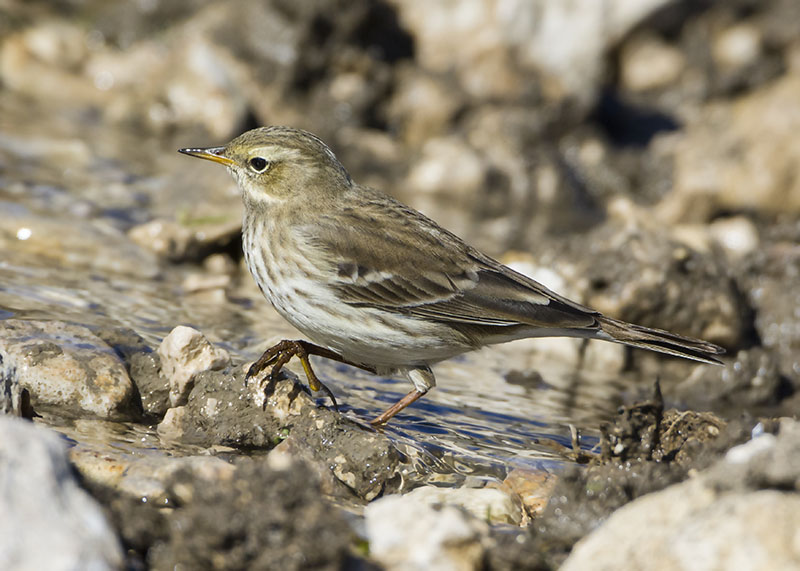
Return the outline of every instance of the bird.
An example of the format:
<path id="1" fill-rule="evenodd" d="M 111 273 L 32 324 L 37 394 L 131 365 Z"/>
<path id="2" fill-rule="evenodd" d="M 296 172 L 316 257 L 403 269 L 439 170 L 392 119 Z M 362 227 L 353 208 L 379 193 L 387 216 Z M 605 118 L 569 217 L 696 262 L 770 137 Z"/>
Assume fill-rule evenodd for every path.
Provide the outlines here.
<path id="1" fill-rule="evenodd" d="M 379 427 L 432 389 L 436 383 L 431 365 L 477 348 L 523 338 L 562 336 L 604 340 L 716 365 L 723 348 L 705 341 L 618 320 L 569 299 L 483 253 L 421 213 L 378 190 L 356 183 L 329 147 L 313 133 L 291 127 L 271 126 L 250 129 L 223 146 L 179 149 L 180 153 L 225 165 L 237 183 L 244 203 L 242 240 L 245 262 L 260 290 L 281 316 L 309 339 L 283 340 L 269 349 L 248 369 L 247 379 L 254 379 L 270 366 L 269 383 L 292 357 L 299 357 L 312 391 L 324 391 L 337 407 L 333 393 L 315 375 L 308 356 L 315 355 L 352 365 L 378 375 L 403 375 L 414 385 L 410 392 L 370 422 Z"/>

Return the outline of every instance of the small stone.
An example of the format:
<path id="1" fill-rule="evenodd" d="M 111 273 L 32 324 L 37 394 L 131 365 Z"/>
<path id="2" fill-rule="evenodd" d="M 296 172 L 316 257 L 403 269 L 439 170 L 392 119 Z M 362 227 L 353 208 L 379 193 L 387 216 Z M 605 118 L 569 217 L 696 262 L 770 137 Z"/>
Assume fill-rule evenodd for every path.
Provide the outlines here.
<path id="1" fill-rule="evenodd" d="M 667 87 L 677 82 L 686 66 L 685 58 L 680 50 L 653 36 L 631 41 L 626 43 L 621 55 L 621 77 L 623 85 L 631 91 L 644 91 Z"/>
<path id="2" fill-rule="evenodd" d="M 725 30 L 715 38 L 712 44 L 712 55 L 716 63 L 726 68 L 742 68 L 755 62 L 762 56 L 762 41 L 761 32 L 758 27 L 745 23 L 740 23 Z"/>
<path id="3" fill-rule="evenodd" d="M 162 420 L 157 426 L 157 432 L 162 438 L 170 440 L 178 440 L 184 435 L 184 426 L 186 410 L 184 406 L 178 406 L 167 409 Z"/>
<path id="4" fill-rule="evenodd" d="M 535 517 L 541 514 L 547 505 L 548 501 L 557 481 L 557 476 L 544 470 L 532 470 L 520 468 L 515 468 L 508 475 L 502 483 L 520 497 L 525 508 L 531 517 Z"/>
<path id="5" fill-rule="evenodd" d="M 709 230 L 713 238 L 726 252 L 731 258 L 740 259 L 756 250 L 760 243 L 758 230 L 755 225 L 750 219 L 743 216 L 715 219 L 709 226 Z"/>
<path id="6" fill-rule="evenodd" d="M 206 293 L 212 290 L 222 290 L 223 295 L 225 290 L 230 284 L 232 278 L 228 275 L 212 275 L 201 273 L 192 273 L 185 278 L 182 284 L 183 290 L 187 293 L 194 293 L 201 292 Z"/>
<path id="7" fill-rule="evenodd" d="M 195 375 L 203 371 L 223 369 L 230 364 L 230 356 L 227 351 L 210 343 L 200 331 L 186 326 L 178 326 L 171 331 L 169 335 L 165 337 L 158 349 L 158 353 L 161 359 L 162 371 L 169 381 L 170 389 L 170 401 L 173 407 L 186 404 L 188 395 L 193 386 L 193 379 Z"/>

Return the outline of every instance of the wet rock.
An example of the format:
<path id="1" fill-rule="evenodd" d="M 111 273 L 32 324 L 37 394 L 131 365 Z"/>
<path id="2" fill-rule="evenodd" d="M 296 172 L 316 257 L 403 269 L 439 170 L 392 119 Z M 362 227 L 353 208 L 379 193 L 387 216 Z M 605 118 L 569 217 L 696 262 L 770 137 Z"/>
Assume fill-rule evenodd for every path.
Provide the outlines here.
<path id="1" fill-rule="evenodd" d="M 0 432 L 4 435 L 0 442 L 0 512 L 0 560 L 18 569 L 116 569 L 122 567 L 123 555 L 120 544 L 99 506 L 78 484 L 69 466 L 65 443 L 52 432 L 24 421 L 0 416 Z"/>
<path id="2" fill-rule="evenodd" d="M 322 499 L 317 482 L 306 466 L 299 462 L 273 463 L 261 459 L 240 463 L 232 477 L 222 485 L 184 473 L 175 474 L 172 484 L 179 507 L 168 518 L 169 542 L 157 546 L 151 551 L 150 558 L 154 569 L 192 568 L 259 569 L 341 569 L 347 557 L 352 533 L 340 512 Z"/>
<path id="3" fill-rule="evenodd" d="M 199 293 L 208 294 L 212 292 L 218 292 L 220 295 L 220 301 L 224 301 L 225 288 L 229 286 L 231 282 L 230 276 L 224 275 L 213 275 L 193 273 L 188 275 L 182 284 L 182 289 L 189 294 L 195 294 Z"/>
<path id="4" fill-rule="evenodd" d="M 708 485 L 720 490 L 729 490 L 738 491 L 743 489 L 752 490 L 772 489 L 800 492 L 800 423 L 790 418 L 781 418 L 777 426 L 777 435 L 765 431 L 764 423 L 757 424 L 751 432 L 752 437 L 749 441 L 729 449 L 722 460 L 713 466 L 705 474 Z"/>
<path id="5" fill-rule="evenodd" d="M 88 485 L 102 487 L 119 494 L 135 499 L 140 502 L 162 507 L 172 507 L 174 501 L 170 487 L 173 476 L 179 472 L 222 484 L 229 481 L 234 470 L 234 466 L 215 456 L 184 456 L 156 455 L 145 457 L 122 453 L 116 450 L 90 443 L 82 443 L 70 450 L 70 460 Z"/>
<path id="6" fill-rule="evenodd" d="M 489 528 L 486 523 L 462 509 L 451 505 L 434 505 L 427 502 L 420 502 L 408 496 L 393 495 L 382 498 L 371 503 L 365 508 L 365 524 L 371 555 L 390 570 L 409 569 L 452 569 L 467 570 L 480 568 L 488 540 Z"/>
<path id="7" fill-rule="evenodd" d="M 613 423 L 601 425 L 601 458 L 606 461 L 651 460 L 658 462 L 669 462 L 685 467 L 690 466 L 697 452 L 703 448 L 703 444 L 713 441 L 719 437 L 726 427 L 727 423 L 712 413 L 688 410 L 683 412 L 672 409 L 665 411 L 659 384 L 655 385 L 652 398 L 627 406 L 620 407 L 618 414 Z"/>
<path id="8" fill-rule="evenodd" d="M 126 419 L 137 418 L 141 413 L 141 402 L 121 360 L 105 342 L 83 326 L 54 321 L 26 321 L 11 319 L 0 322 L 0 358 L 6 375 L 13 374 L 21 387 L 30 391 L 35 406 L 51 406 L 78 414 L 88 413 L 106 418 Z"/>
<path id="9" fill-rule="evenodd" d="M 321 491 L 329 498 L 336 498 L 351 499 L 353 494 L 351 487 L 347 484 L 333 472 L 337 471 L 342 474 L 341 470 L 332 466 L 319 458 L 319 456 L 304 438 L 298 436 L 294 433 L 289 433 L 269 454 L 271 462 L 298 461 L 305 464 L 320 484 Z M 349 480 L 353 480 L 352 476 Z"/>
<path id="10" fill-rule="evenodd" d="M 537 570 L 552 569 L 557 568 L 548 562 L 541 547 L 537 545 L 533 534 L 527 529 L 492 528 L 491 533 L 491 542 L 485 558 L 485 568 L 498 571 Z"/>
<path id="11" fill-rule="evenodd" d="M 170 402 L 173 407 L 185 404 L 188 396 L 193 387 L 193 379 L 198 373 L 209 370 L 222 370 L 230 364 L 230 356 L 227 351 L 210 343 L 200 331 L 186 326 L 177 326 L 163 340 L 158 349 L 158 354 L 161 360 L 162 372 L 169 382 L 170 390 Z"/>
<path id="12" fill-rule="evenodd" d="M 105 341 L 117 354 L 122 360 L 131 379 L 137 387 L 145 414 L 162 416 L 169 406 L 169 387 L 167 379 L 161 374 L 161 362 L 158 354 L 142 337 L 132 330 L 127 328 L 105 328 L 95 331 L 96 335 Z"/>
<path id="13" fill-rule="evenodd" d="M 532 549 L 543 557 L 551 568 L 559 567 L 576 542 L 596 528 L 626 504 L 685 480 L 692 469 L 711 464 L 732 444 L 749 437 L 750 432 L 738 426 L 730 426 L 709 413 L 663 411 L 658 394 L 649 400 L 622 408 L 613 426 L 601 427 L 601 444 L 602 454 L 585 467 L 569 466 L 561 473 L 544 509 L 534 521 L 536 528 Z"/>
<path id="14" fill-rule="evenodd" d="M 358 424 L 327 408 L 318 408 L 296 377 L 284 375 L 265 391 L 256 386 L 246 387 L 244 381 L 245 373 L 242 367 L 224 371 L 206 371 L 197 375 L 186 405 L 168 413 L 158 430 L 184 442 L 206 445 L 223 445 L 243 449 L 260 448 L 271 449 L 289 437 L 292 443 L 286 446 L 293 455 L 301 447 L 305 452 L 295 454 L 300 458 L 313 459 L 320 470 L 328 470 L 356 496 L 369 500 L 396 487 L 400 454 L 385 435 Z"/>
<path id="15" fill-rule="evenodd" d="M 206 456 L 188 456 L 177 458 L 168 458 L 139 459 L 132 462 L 125 469 L 116 485 L 116 489 L 122 493 L 137 498 L 141 501 L 163 506 L 168 505 L 171 499 L 169 487 L 172 479 L 177 472 L 184 472 L 189 473 L 193 476 L 223 485 L 230 481 L 234 472 L 234 466 L 218 458 Z"/>
<path id="16" fill-rule="evenodd" d="M 446 488 L 434 486 L 424 486 L 415 489 L 403 495 L 406 505 L 411 506 L 414 502 L 424 510 L 423 506 L 458 506 L 478 518 L 494 524 L 501 523 L 519 525 L 522 520 L 521 506 L 518 499 L 503 489 L 490 487 L 480 488 Z"/>

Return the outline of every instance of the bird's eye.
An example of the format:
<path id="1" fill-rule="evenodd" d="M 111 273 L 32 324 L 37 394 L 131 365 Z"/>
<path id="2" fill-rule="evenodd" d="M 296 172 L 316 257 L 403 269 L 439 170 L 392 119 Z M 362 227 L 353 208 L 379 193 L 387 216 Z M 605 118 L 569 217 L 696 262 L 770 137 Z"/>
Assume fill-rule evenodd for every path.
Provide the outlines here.
<path id="1" fill-rule="evenodd" d="M 250 167 L 256 172 L 260 173 L 264 172 L 269 167 L 270 163 L 265 159 L 261 157 L 254 157 L 249 160 Z"/>

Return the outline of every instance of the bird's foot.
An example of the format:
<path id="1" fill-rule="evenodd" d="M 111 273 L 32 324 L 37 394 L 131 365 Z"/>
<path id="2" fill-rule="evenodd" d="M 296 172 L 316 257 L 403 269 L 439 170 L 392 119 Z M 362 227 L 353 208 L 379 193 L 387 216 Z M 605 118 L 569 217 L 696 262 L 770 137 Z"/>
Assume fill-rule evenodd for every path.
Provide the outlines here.
<path id="1" fill-rule="evenodd" d="M 326 349 L 301 340 L 283 340 L 267 349 L 262 355 L 249 369 L 245 381 L 247 385 L 271 364 L 272 368 L 266 378 L 267 382 L 260 387 L 266 394 L 277 379 L 280 370 L 296 355 L 300 360 L 307 378 L 310 389 L 315 392 L 322 391 L 330 398 L 334 409 L 338 411 L 338 405 L 333 394 L 319 379 L 311 367 L 309 356 L 313 354 L 338 360 L 342 360 L 341 356 Z M 263 406 L 267 405 L 265 399 Z"/>

